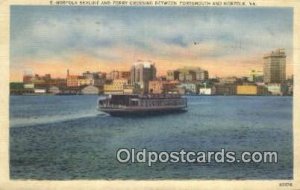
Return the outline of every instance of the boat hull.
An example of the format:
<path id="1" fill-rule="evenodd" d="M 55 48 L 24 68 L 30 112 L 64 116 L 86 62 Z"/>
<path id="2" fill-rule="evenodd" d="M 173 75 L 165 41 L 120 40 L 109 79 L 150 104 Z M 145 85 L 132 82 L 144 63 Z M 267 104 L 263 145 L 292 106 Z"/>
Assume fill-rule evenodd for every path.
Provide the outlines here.
<path id="1" fill-rule="evenodd" d="M 161 107 L 159 108 L 144 109 L 140 108 L 100 108 L 100 111 L 104 112 L 112 116 L 141 116 L 158 115 L 175 113 L 182 113 L 188 111 L 184 108 L 186 107 L 175 107 L 161 108 Z"/>

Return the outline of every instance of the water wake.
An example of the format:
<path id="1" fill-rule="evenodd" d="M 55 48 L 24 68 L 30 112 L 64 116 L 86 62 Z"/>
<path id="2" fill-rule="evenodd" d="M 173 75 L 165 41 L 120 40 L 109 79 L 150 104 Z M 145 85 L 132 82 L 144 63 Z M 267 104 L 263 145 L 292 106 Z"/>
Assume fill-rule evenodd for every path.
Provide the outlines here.
<path id="1" fill-rule="evenodd" d="M 93 111 L 95 112 L 88 112 L 90 113 L 83 112 L 85 113 L 80 113 L 65 115 L 44 116 L 25 118 L 14 118 L 10 120 L 10 127 L 23 127 L 41 124 L 45 124 L 52 123 L 67 121 L 84 118 L 102 116 L 102 117 L 107 115 L 104 113 Z"/>

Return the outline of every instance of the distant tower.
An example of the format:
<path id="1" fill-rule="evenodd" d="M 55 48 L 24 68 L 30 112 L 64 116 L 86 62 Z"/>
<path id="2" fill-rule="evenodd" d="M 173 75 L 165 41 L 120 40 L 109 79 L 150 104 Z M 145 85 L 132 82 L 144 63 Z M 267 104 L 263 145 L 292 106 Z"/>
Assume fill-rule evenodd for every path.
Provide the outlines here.
<path id="1" fill-rule="evenodd" d="M 131 71 L 131 80 L 130 80 L 133 86 L 134 85 L 136 84 L 140 86 L 144 93 L 148 93 L 148 89 L 149 81 L 154 80 L 156 77 L 156 68 L 154 63 L 150 61 L 143 61 L 139 60 L 132 66 Z"/>
<path id="2" fill-rule="evenodd" d="M 23 83 L 27 84 L 32 83 L 33 75 L 33 71 L 30 69 L 26 69 L 25 71 L 24 69 L 23 76 Z"/>
<path id="3" fill-rule="evenodd" d="M 285 81 L 286 77 L 286 55 L 284 49 L 277 49 L 276 51 L 272 51 L 272 52 L 268 54 L 263 57 L 264 61 L 264 82 L 267 83 L 281 83 Z"/>
<path id="4" fill-rule="evenodd" d="M 69 77 L 69 69 L 67 69 L 67 77 Z"/>

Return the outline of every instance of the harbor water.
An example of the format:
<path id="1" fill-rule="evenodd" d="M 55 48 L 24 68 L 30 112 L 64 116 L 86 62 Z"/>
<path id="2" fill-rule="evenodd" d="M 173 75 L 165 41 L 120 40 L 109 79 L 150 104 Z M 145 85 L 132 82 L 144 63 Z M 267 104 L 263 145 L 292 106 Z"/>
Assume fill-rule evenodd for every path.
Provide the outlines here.
<path id="1" fill-rule="evenodd" d="M 293 179 L 293 162 L 292 97 L 224 96 L 194 96 L 188 97 L 188 111 L 183 113 L 144 117 L 112 117 L 98 111 L 96 107 L 98 96 L 10 96 L 10 179 L 38 179 L 59 180 L 82 179 L 135 179 L 140 180 L 163 179 Z M 116 153 L 119 148 L 134 148 L 138 151 L 144 148 L 150 151 L 179 151 L 183 149 L 187 151 L 218 151 L 222 149 L 239 152 L 244 151 L 278 151 L 278 163 L 155 163 L 150 167 L 144 163 L 119 163 L 116 158 Z"/>

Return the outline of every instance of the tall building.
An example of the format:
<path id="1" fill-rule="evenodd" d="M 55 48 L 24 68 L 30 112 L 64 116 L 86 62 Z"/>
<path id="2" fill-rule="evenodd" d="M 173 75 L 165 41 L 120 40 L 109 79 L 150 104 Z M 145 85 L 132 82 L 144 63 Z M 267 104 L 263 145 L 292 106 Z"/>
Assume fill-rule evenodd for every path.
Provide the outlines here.
<path id="1" fill-rule="evenodd" d="M 286 78 L 286 55 L 284 51 L 284 49 L 278 49 L 276 50 L 271 52 L 263 57 L 264 61 L 264 82 L 267 83 L 283 83 Z"/>
<path id="2" fill-rule="evenodd" d="M 112 72 L 108 73 L 107 78 L 109 80 L 124 79 L 128 79 L 129 81 L 130 77 L 130 72 L 128 71 L 121 71 L 113 70 L 115 71 L 110 71 Z"/>
<path id="3" fill-rule="evenodd" d="M 208 78 L 208 71 L 202 69 L 198 67 L 184 67 L 173 71 L 171 70 L 167 72 L 167 80 L 178 80 L 184 82 L 196 81 L 200 81 L 207 80 Z"/>
<path id="4" fill-rule="evenodd" d="M 179 71 L 175 70 L 171 70 L 167 71 L 167 80 L 171 81 L 178 80 L 179 80 Z"/>
<path id="5" fill-rule="evenodd" d="M 132 66 L 131 71 L 131 84 L 134 85 L 139 85 L 143 92 L 144 93 L 148 93 L 149 83 L 149 81 L 154 80 L 156 77 L 156 70 L 155 65 L 153 62 L 149 61 L 138 61 Z"/>

